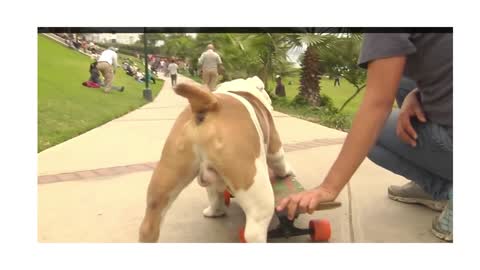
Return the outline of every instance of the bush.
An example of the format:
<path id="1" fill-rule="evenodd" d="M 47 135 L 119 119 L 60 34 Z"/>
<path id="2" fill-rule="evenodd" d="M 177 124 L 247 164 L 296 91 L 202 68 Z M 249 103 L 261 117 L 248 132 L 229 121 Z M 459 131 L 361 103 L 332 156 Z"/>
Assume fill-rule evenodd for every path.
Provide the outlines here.
<path id="1" fill-rule="evenodd" d="M 321 105 L 319 106 L 324 107 L 325 107 L 332 111 L 338 112 L 338 110 L 334 105 L 332 98 L 329 97 L 329 96 L 322 94 L 320 95 Z"/>
<path id="2" fill-rule="evenodd" d="M 335 107 L 333 111 L 329 108 L 325 107 L 321 107 L 321 109 L 318 113 L 317 115 L 319 118 L 319 123 L 326 126 L 333 128 L 338 129 L 345 131 L 349 129 L 351 124 L 348 117 L 342 113 L 338 113 L 336 108 Z"/>
<path id="3" fill-rule="evenodd" d="M 333 104 L 331 98 L 322 94 L 322 98 L 324 106 L 317 107 L 315 106 L 309 106 L 301 96 L 296 96 L 290 103 L 286 97 L 277 97 L 273 94 L 272 103 L 275 109 L 293 116 L 336 129 L 344 131 L 348 131 L 351 125 L 351 121 L 349 117 L 342 113 L 338 112 L 338 110 Z"/>
<path id="4" fill-rule="evenodd" d="M 274 106 L 288 106 L 289 104 L 289 102 L 287 98 L 285 97 L 281 97 L 274 95 L 273 95 L 269 92 L 267 92 L 271 98 L 273 107 Z"/>
<path id="5" fill-rule="evenodd" d="M 308 106 L 308 102 L 307 101 L 304 97 L 300 95 L 296 95 L 294 99 L 292 100 L 291 105 L 295 107 L 299 107 Z"/>

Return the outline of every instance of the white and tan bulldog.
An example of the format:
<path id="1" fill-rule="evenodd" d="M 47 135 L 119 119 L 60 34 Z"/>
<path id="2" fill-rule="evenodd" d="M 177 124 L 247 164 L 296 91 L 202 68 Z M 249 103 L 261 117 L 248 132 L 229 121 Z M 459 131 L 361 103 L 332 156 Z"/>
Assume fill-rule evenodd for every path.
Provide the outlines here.
<path id="1" fill-rule="evenodd" d="M 210 205 L 202 213 L 207 217 L 217 217 L 225 214 L 223 191 L 227 188 L 234 196 L 246 215 L 245 239 L 248 242 L 266 242 L 268 227 L 274 213 L 274 196 L 269 177 L 269 167 L 276 176 L 284 177 L 293 173 L 290 167 L 285 160 L 283 147 L 272 117 L 272 105 L 262 81 L 257 77 L 246 79 L 240 79 L 220 84 L 214 93 L 193 84 L 178 84 L 174 90 L 177 94 L 188 99 L 190 105 L 180 113 L 165 143 L 161 157 L 153 174 L 148 188 L 146 212 L 139 233 L 139 242 L 154 242 L 158 241 L 162 221 L 169 207 L 181 191 L 196 177 L 200 185 L 206 187 Z"/>

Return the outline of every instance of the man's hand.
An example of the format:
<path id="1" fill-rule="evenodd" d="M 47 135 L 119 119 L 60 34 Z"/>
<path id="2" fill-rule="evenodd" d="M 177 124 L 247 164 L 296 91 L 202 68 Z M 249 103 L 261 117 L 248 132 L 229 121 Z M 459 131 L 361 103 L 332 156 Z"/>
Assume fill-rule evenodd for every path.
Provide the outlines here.
<path id="1" fill-rule="evenodd" d="M 224 74 L 225 76 L 225 70 L 223 65 L 221 64 L 219 65 L 218 66 L 218 73 L 223 76 Z"/>
<path id="2" fill-rule="evenodd" d="M 305 191 L 299 193 L 293 194 L 283 199 L 280 203 L 276 208 L 277 211 L 282 211 L 287 208 L 288 212 L 288 219 L 293 220 L 296 213 L 307 213 L 312 214 L 316 210 L 317 206 L 321 203 L 334 201 L 338 194 L 322 186 L 320 186 L 311 190 Z"/>
<path id="3" fill-rule="evenodd" d="M 401 108 L 397 124 L 396 132 L 398 137 L 403 141 L 415 148 L 416 144 L 417 134 L 413 127 L 411 123 L 411 117 L 416 117 L 419 121 L 424 123 L 426 122 L 426 118 L 420 103 L 416 95 L 417 90 L 413 90 L 406 96 Z"/>

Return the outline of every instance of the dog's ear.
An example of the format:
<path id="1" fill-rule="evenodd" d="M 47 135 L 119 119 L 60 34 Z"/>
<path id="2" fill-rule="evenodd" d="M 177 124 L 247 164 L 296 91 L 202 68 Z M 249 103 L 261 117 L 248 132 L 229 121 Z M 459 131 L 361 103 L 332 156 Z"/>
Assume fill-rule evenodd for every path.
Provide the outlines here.
<path id="1" fill-rule="evenodd" d="M 217 107 L 218 102 L 216 96 L 208 90 L 196 85 L 184 83 L 179 83 L 174 89 L 175 93 L 188 99 L 192 109 L 192 112 L 197 113 L 204 113 L 215 110 Z"/>

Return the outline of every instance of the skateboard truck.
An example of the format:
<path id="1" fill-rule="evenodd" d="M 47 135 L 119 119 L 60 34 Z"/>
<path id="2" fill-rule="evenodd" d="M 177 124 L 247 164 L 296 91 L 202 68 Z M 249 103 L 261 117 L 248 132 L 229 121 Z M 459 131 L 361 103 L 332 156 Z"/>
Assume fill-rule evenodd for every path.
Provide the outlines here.
<path id="1" fill-rule="evenodd" d="M 286 238 L 298 236 L 303 235 L 310 235 L 310 238 L 314 241 L 326 241 L 330 238 L 331 232 L 330 224 L 328 220 L 322 219 L 314 219 L 310 220 L 308 229 L 297 228 L 294 224 L 295 219 L 299 216 L 299 213 L 296 214 L 293 220 L 288 219 L 287 210 L 284 210 L 280 212 L 276 212 L 279 221 L 279 225 L 274 229 L 269 231 L 267 238 L 271 239 L 276 238 Z M 315 210 L 323 210 L 336 208 L 341 206 L 341 202 L 329 202 L 325 203 L 322 203 L 317 206 Z"/>
<path id="2" fill-rule="evenodd" d="M 287 238 L 297 236 L 309 234 L 311 234 L 311 232 L 310 228 L 308 229 L 303 229 L 299 228 L 294 225 L 294 220 L 289 220 L 286 214 L 280 214 L 279 212 L 278 217 L 279 221 L 279 225 L 274 229 L 268 232 L 268 234 L 267 238 L 283 238 L 283 237 Z"/>

